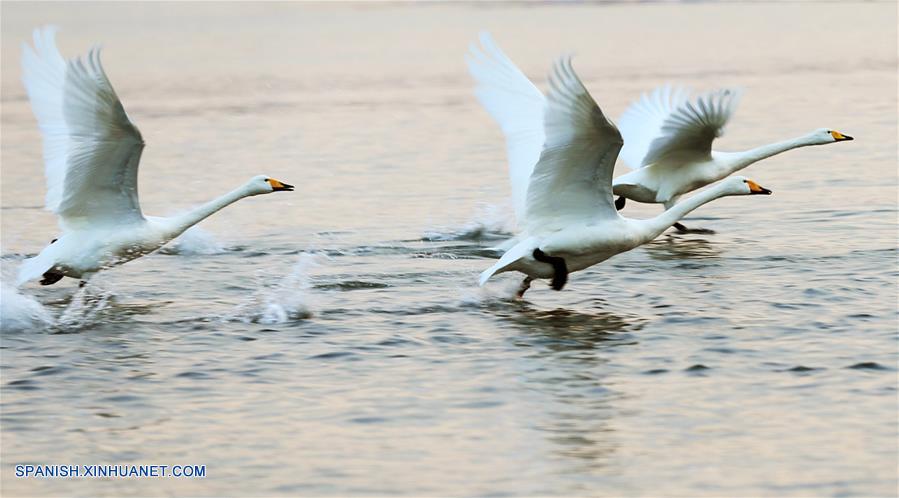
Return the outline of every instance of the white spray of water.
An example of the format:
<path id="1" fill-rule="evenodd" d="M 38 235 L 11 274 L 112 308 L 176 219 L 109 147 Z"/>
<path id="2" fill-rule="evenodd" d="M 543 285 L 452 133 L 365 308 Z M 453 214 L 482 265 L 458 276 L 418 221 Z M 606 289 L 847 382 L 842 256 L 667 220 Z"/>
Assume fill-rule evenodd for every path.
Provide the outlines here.
<path id="1" fill-rule="evenodd" d="M 424 240 L 439 241 L 462 240 L 500 240 L 510 238 L 511 234 L 509 230 L 511 217 L 509 206 L 492 204 L 480 204 L 469 221 L 460 228 L 439 227 L 428 231 L 423 236 Z"/>
<path id="2" fill-rule="evenodd" d="M 197 226 L 193 226 L 183 233 L 177 238 L 164 246 L 159 252 L 163 254 L 182 255 L 205 255 L 220 254 L 226 252 L 226 249 L 213 234 Z"/>
<path id="3" fill-rule="evenodd" d="M 50 327 L 54 321 L 51 313 L 33 297 L 25 294 L 9 283 L 15 281 L 15 277 L 18 271 L 18 266 L 5 259 L 0 267 L 0 332 L 20 332 L 43 329 Z M 0 247 L 0 253 L 4 252 Z"/>
<path id="4" fill-rule="evenodd" d="M 299 256 L 290 273 L 283 277 L 274 285 L 270 285 L 271 274 L 257 275 L 257 290 L 243 303 L 239 305 L 231 315 L 226 317 L 226 321 L 241 321 L 247 323 L 277 324 L 295 320 L 308 318 L 312 315 L 309 294 L 310 284 L 309 273 L 317 264 L 317 257 L 312 254 L 304 253 Z"/>
<path id="5" fill-rule="evenodd" d="M 0 329 L 3 333 L 47 330 L 66 331 L 82 328 L 95 322 L 102 311 L 108 307 L 113 293 L 96 284 L 97 277 L 87 285 L 76 290 L 65 309 L 57 317 L 51 308 L 46 307 L 33 297 L 25 293 L 23 289 L 17 288 L 7 283 L 13 281 L 18 268 L 13 268 L 14 265 L 4 264 L 2 270 L 2 281 L 0 281 Z"/>
<path id="6" fill-rule="evenodd" d="M 68 305 L 56 321 L 56 327 L 65 330 L 72 330 L 82 328 L 96 321 L 101 312 L 109 307 L 109 302 L 113 295 L 111 292 L 97 285 L 93 281 L 76 291 Z"/>
<path id="7" fill-rule="evenodd" d="M 467 308 L 472 307 L 478 307 L 494 303 L 505 303 L 519 300 L 517 295 L 521 284 L 521 280 L 517 278 L 510 279 L 506 278 L 500 278 L 492 281 L 483 287 L 476 286 L 476 278 L 472 279 L 473 285 L 457 288 L 457 301 L 461 307 Z M 535 284 L 540 281 L 535 281 Z"/>
<path id="8" fill-rule="evenodd" d="M 22 293 L 16 288 L 4 282 L 0 282 L 0 332 L 20 332 L 50 328 L 54 323 L 52 315 L 47 309 L 32 297 Z"/>

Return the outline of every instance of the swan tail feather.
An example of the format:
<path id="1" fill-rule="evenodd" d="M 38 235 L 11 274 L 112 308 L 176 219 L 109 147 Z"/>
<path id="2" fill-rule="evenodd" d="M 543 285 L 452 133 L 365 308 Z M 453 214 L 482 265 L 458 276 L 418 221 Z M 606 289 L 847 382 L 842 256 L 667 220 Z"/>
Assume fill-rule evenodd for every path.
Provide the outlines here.
<path id="1" fill-rule="evenodd" d="M 501 254 L 506 252 L 517 244 L 519 241 L 518 237 L 513 237 L 509 239 L 494 246 L 488 249 Z"/>
<path id="2" fill-rule="evenodd" d="M 530 237 L 518 242 L 515 246 L 510 248 L 493 266 L 481 273 L 479 280 L 479 286 L 484 286 L 487 281 L 495 274 L 503 271 L 513 263 L 531 253 L 536 246 L 537 237 Z"/>
<path id="3" fill-rule="evenodd" d="M 26 259 L 22 264 L 19 269 L 16 281 L 16 286 L 20 286 L 30 281 L 44 276 L 55 264 L 55 260 L 46 250 L 31 258 Z"/>
<path id="4" fill-rule="evenodd" d="M 483 287 L 489 279 L 491 277 L 499 270 L 499 262 L 498 262 L 486 270 L 481 273 L 479 279 L 479 286 Z"/>

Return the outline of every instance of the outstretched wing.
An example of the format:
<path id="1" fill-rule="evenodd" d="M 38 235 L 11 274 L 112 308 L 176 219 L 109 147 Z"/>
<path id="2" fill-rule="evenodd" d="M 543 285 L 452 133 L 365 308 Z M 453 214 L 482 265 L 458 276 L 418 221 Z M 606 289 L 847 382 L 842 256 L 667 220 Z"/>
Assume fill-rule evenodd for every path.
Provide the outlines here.
<path id="1" fill-rule="evenodd" d="M 531 177 L 528 189 L 526 221 L 530 233 L 567 226 L 574 223 L 597 219 L 619 217 L 613 201 L 611 180 L 615 163 L 622 145 L 622 138 L 617 128 L 606 118 L 572 68 L 570 58 L 566 57 L 557 61 L 550 77 L 550 91 L 548 95 L 545 122 L 546 141 L 540 158 Z"/>
<path id="2" fill-rule="evenodd" d="M 477 83 L 475 92 L 480 102 L 501 128 L 506 138 L 510 180 L 516 217 L 520 224 L 524 224 L 526 195 L 530 176 L 539 158 L 544 142 L 544 109 L 546 100 L 541 92 L 512 62 L 493 41 L 488 32 L 482 32 L 479 37 L 480 45 L 472 44 L 466 58 L 470 73 Z"/>
<path id="3" fill-rule="evenodd" d="M 142 219 L 137 190 L 138 163 L 144 144 L 139 131 L 129 120 L 101 65 L 99 49 L 93 47 L 86 57 L 64 61 L 55 44 L 55 27 L 45 27 L 34 30 L 34 47 L 23 44 L 23 81 L 42 134 L 47 185 L 46 208 L 57 213 L 63 226 L 103 221 L 125 223 Z"/>
<path id="4" fill-rule="evenodd" d="M 683 88 L 666 85 L 658 88 L 649 94 L 644 94 L 623 113 L 618 123 L 625 140 L 625 144 L 621 153 L 622 159 L 634 169 L 667 159 L 673 159 L 691 162 L 710 158 L 712 141 L 722 135 L 725 126 L 736 108 L 741 92 L 736 89 L 721 89 L 701 94 L 691 100 L 689 91 Z"/>

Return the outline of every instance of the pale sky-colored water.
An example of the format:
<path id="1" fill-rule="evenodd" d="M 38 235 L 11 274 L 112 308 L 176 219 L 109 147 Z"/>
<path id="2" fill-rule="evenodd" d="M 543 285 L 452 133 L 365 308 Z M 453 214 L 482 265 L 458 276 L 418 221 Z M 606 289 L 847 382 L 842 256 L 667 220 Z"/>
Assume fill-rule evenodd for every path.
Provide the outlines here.
<path id="1" fill-rule="evenodd" d="M 115 4 L 2 4 L 2 279 L 56 235 L 55 219 L 40 209 L 44 194 L 38 131 L 19 80 L 19 47 L 36 25 L 57 23 L 62 53 L 72 56 L 102 42 L 105 67 L 128 112 L 147 142 L 139 180 L 144 212 L 164 216 L 203 202 L 262 172 L 294 184 L 297 192 L 242 200 L 201 224 L 214 241 L 144 258 L 101 275 L 86 304 L 72 281 L 2 296 L 36 305 L 51 324 L 3 334 L 0 469 L 4 496 L 221 494 L 252 495 L 421 495 L 886 496 L 896 494 L 896 442 L 896 4 L 842 3 L 537 6 L 533 5 Z M 575 275 L 562 293 L 535 285 L 524 304 L 505 301 L 513 276 L 476 290 L 476 274 L 491 264 L 473 227 L 501 236 L 509 206 L 502 135 L 473 97 L 462 54 L 482 28 L 540 85 L 555 55 L 573 51 L 575 67 L 607 115 L 617 117 L 640 92 L 669 81 L 704 89 L 736 84 L 746 93 L 718 149 L 738 150 L 831 126 L 857 138 L 852 142 L 792 151 L 749 168 L 743 173 L 776 192 L 772 197 L 723 199 L 696 211 L 690 223 L 715 229 L 716 235 L 672 235 Z M 15 463 L 187 463 L 208 465 L 204 480 L 21 480 L 11 474 Z M 660 208 L 628 204 L 626 216 L 652 217 Z M 315 252 L 313 264 L 298 260 L 300 252 Z"/>

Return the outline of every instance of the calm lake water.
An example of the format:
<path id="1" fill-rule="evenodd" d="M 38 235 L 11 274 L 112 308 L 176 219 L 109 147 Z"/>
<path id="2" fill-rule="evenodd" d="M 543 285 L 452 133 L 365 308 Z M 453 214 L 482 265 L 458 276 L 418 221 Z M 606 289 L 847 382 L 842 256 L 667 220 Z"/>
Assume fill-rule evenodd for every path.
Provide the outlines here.
<path id="1" fill-rule="evenodd" d="M 2 489 L 4 496 L 93 495 L 410 495 L 895 496 L 897 483 L 897 209 L 896 3 L 883 2 L 572 6 L 153 3 L 52 5 L 2 3 L 2 398 Z M 719 149 L 738 150 L 832 126 L 856 141 L 793 151 L 748 168 L 744 173 L 776 193 L 772 197 L 725 198 L 697 211 L 687 223 L 717 230 L 715 235 L 664 235 L 655 242 L 573 276 L 563 293 L 536 284 L 523 303 L 508 300 L 520 277 L 507 275 L 478 290 L 477 274 L 492 263 L 484 250 L 512 229 L 502 134 L 475 100 L 462 56 L 480 29 L 486 29 L 540 86 L 555 55 L 574 51 L 574 65 L 606 113 L 617 117 L 638 94 L 668 81 L 705 89 L 737 84 L 747 92 Z M 245 199 L 203 223 L 199 232 L 168 249 L 104 273 L 81 291 L 71 279 L 51 287 L 9 287 L 18 265 L 56 236 L 55 218 L 41 209 L 45 192 L 39 135 L 19 79 L 20 48 L 33 26 L 57 23 L 61 50 L 70 57 L 102 42 L 107 73 L 146 141 L 139 184 L 145 213 L 167 216 L 206 201 L 262 172 L 296 185 L 296 192 Z M 198 464 L 208 466 L 206 479 L 16 479 L 14 464 Z M 629 203 L 626 216 L 653 217 L 661 208 Z"/>

